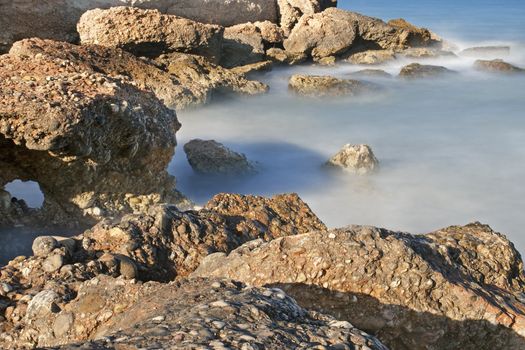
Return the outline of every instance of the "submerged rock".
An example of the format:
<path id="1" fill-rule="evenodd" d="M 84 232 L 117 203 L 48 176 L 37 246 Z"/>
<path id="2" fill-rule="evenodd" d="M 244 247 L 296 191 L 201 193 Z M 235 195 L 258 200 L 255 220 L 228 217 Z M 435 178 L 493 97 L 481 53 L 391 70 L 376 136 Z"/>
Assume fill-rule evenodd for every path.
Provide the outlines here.
<path id="1" fill-rule="evenodd" d="M 370 146 L 361 144 L 359 145 L 345 144 L 341 150 L 327 161 L 326 165 L 333 167 L 337 167 L 356 174 L 363 175 L 369 174 L 377 171 L 379 167 L 379 162 L 375 156 Z"/>
<path id="2" fill-rule="evenodd" d="M 391 74 L 383 70 L 379 69 L 364 69 L 354 72 L 350 73 L 350 75 L 360 77 L 370 77 L 387 78 L 391 78 L 392 76 Z"/>
<path id="3" fill-rule="evenodd" d="M 439 349 L 518 349 L 524 347 L 525 317 L 523 297 L 525 279 L 521 257 L 512 244 L 504 236 L 493 231 L 487 226 L 476 223 L 461 227 L 455 226 L 426 235 L 415 236 L 371 227 L 353 226 L 343 229 L 286 237 L 266 243 L 248 244 L 233 251 L 227 256 L 214 254 L 205 259 L 193 275 L 211 277 L 217 276 L 230 278 L 256 286 L 278 286 L 296 299 L 301 306 L 333 315 L 373 334 L 392 349 L 408 350 Z"/>
<path id="4" fill-rule="evenodd" d="M 372 65 L 381 64 L 395 59 L 396 57 L 394 50 L 367 50 L 367 51 L 356 53 L 351 56 L 346 60 L 354 64 Z"/>
<path id="5" fill-rule="evenodd" d="M 508 46 L 485 46 L 481 47 L 473 47 L 462 50 L 459 54 L 461 56 L 480 58 L 496 58 L 510 55 L 511 48 Z"/>
<path id="6" fill-rule="evenodd" d="M 517 67 L 500 59 L 496 59 L 494 60 L 477 60 L 474 64 L 474 68 L 481 71 L 491 72 L 506 73 L 525 73 L 525 69 Z"/>
<path id="7" fill-rule="evenodd" d="M 118 47 L 139 56 L 156 57 L 163 53 L 178 52 L 201 55 L 216 63 L 220 60 L 223 41 L 224 28 L 216 25 L 204 24 L 187 19 L 171 15 L 165 15 L 156 10 L 145 10 L 128 7 L 115 7 L 107 10 L 97 9 L 91 10 L 83 14 L 78 23 L 77 27 L 82 44 L 95 44 L 110 47 Z"/>
<path id="8" fill-rule="evenodd" d="M 184 145 L 184 150 L 186 154 L 188 161 L 195 172 L 203 174 L 226 175 L 239 175 L 248 174 L 256 172 L 256 168 L 254 164 L 248 160 L 244 154 L 240 154 L 213 140 L 206 140 L 194 139 Z"/>
<path id="9" fill-rule="evenodd" d="M 451 57 L 449 58 L 458 57 L 452 52 L 434 48 L 420 47 L 414 48 L 409 48 L 400 52 L 401 55 L 408 58 L 426 58 L 447 57 Z"/>
<path id="10" fill-rule="evenodd" d="M 412 63 L 402 68 L 399 74 L 400 77 L 407 78 L 425 78 L 438 77 L 452 74 L 457 72 L 450 70 L 445 67 L 441 66 L 429 65 L 424 65 L 417 63 Z"/>
<path id="11" fill-rule="evenodd" d="M 322 97 L 328 97 L 353 96 L 372 90 L 373 86 L 369 84 L 357 80 L 345 79 L 341 79 L 329 76 L 297 75 L 293 75 L 289 80 L 289 89 L 297 94 L 305 96 Z"/>

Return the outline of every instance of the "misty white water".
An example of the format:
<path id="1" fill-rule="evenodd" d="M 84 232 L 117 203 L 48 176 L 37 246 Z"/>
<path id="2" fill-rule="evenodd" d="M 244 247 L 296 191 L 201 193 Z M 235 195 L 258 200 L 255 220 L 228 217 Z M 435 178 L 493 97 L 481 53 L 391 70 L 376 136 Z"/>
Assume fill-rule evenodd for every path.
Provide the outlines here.
<path id="1" fill-rule="evenodd" d="M 271 195 L 282 192 L 297 192 L 330 228 L 352 224 L 367 224 L 416 233 L 425 233 L 450 225 L 481 221 L 508 235 L 525 252 L 525 237 L 522 232 L 525 225 L 525 185 L 525 75 L 505 76 L 477 72 L 472 69 L 474 58 L 449 58 L 442 59 L 397 61 L 393 64 L 376 67 L 397 75 L 402 65 L 416 61 L 427 64 L 440 64 L 457 71 L 457 75 L 441 79 L 403 80 L 398 78 L 366 79 L 384 86 L 384 91 L 365 96 L 326 100 L 298 98 L 287 90 L 288 77 L 294 73 L 325 74 L 348 78 L 350 73 L 365 67 L 342 65 L 327 68 L 309 66 L 279 69 L 260 77 L 271 86 L 270 94 L 261 97 L 237 99 L 178 114 L 183 126 L 178 136 L 179 146 L 194 138 L 215 139 L 259 162 L 260 173 L 250 178 L 212 178 L 195 175 L 190 167 L 180 146 L 169 170 L 177 177 L 179 189 L 200 205 L 219 192 Z M 322 167 L 323 163 L 345 143 L 364 143 L 370 145 L 381 162 L 379 174 L 366 177 L 330 172 Z M 525 49 L 516 43 L 511 43 L 512 54 L 506 61 L 525 67 Z"/>

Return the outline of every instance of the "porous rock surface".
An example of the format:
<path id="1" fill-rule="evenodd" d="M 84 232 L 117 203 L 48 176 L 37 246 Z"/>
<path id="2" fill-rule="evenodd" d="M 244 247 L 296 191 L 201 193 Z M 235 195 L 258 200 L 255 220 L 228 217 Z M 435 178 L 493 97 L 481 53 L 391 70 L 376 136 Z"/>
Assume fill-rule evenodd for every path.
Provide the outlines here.
<path id="1" fill-rule="evenodd" d="M 411 79 L 413 79 L 439 77 L 452 74 L 456 72 L 442 66 L 429 65 L 425 65 L 417 63 L 411 63 L 411 64 L 404 66 L 401 70 L 399 74 L 400 77 Z"/>
<path id="2" fill-rule="evenodd" d="M 140 89 L 126 80 L 87 70 L 84 63 L 42 55 L 27 56 L 15 54 L 0 56 L 0 169 L 0 188 L 16 179 L 38 182 L 45 198 L 42 210 L 26 211 L 21 203 L 15 202 L 5 210 L 6 215 L 0 215 L 0 225 L 25 224 L 24 220 L 34 220 L 42 226 L 49 225 L 76 226 L 82 222 L 91 223 L 103 216 L 144 209 L 151 204 L 166 201 L 178 203 L 182 197 L 174 189 L 175 179 L 167 173 L 166 168 L 173 155 L 176 142 L 175 134 L 180 126 L 174 111 L 169 109 L 151 93 Z"/>
<path id="3" fill-rule="evenodd" d="M 280 25 L 287 37 L 303 15 L 310 15 L 321 12 L 330 7 L 337 7 L 337 0 L 277 0 L 279 8 L 280 21 Z"/>
<path id="4" fill-rule="evenodd" d="M 361 175 L 371 174 L 377 171 L 379 167 L 379 162 L 375 156 L 370 146 L 362 144 L 359 145 L 345 144 L 338 153 L 333 156 L 327 161 L 326 165 L 343 169 L 349 172 Z"/>
<path id="5" fill-rule="evenodd" d="M 290 77 L 289 82 L 289 89 L 298 95 L 314 97 L 329 97 L 352 96 L 371 91 L 375 88 L 372 84 L 362 82 L 358 80 L 348 79 L 341 79 L 330 76 L 325 76 L 303 75 L 298 74 Z"/>
<path id="6" fill-rule="evenodd" d="M 256 167 L 254 163 L 250 162 L 244 154 L 238 153 L 230 149 L 214 140 L 208 140 L 194 139 L 184 145 L 184 149 L 187 159 L 193 170 L 201 174 L 222 175 L 239 175 L 248 174 L 256 172 Z"/>
<path id="7" fill-rule="evenodd" d="M 156 10 L 145 10 L 128 7 L 114 7 L 106 10 L 100 9 L 90 10 L 83 14 L 77 26 L 82 44 L 94 44 L 111 47 L 118 47 L 139 56 L 156 57 L 163 53 L 178 52 L 196 54 L 206 57 L 215 63 L 220 61 L 224 28 L 220 26 L 205 24 L 172 15 L 165 15 Z"/>
<path id="8" fill-rule="evenodd" d="M 13 343 L 18 345 L 39 346 L 82 340 L 93 333 L 95 329 L 125 306 L 133 302 L 136 289 L 126 290 L 121 288 L 125 280 L 156 281 L 166 282 L 184 277 L 196 269 L 204 257 L 213 252 L 228 252 L 246 242 L 256 239 L 269 240 L 283 236 L 327 229 L 296 194 L 280 195 L 270 199 L 259 197 L 222 194 L 214 197 L 202 210 L 182 212 L 172 206 L 164 205 L 150 208 L 147 213 L 127 215 L 118 220 L 106 219 L 82 234 L 72 238 L 38 237 L 32 245 L 36 256 L 16 258 L 0 270 L 0 336 L 0 347 Z M 104 275 L 119 278 L 119 282 L 109 287 L 98 286 L 96 278 L 101 279 Z M 84 294 L 85 288 L 99 292 L 96 296 L 82 298 L 79 303 L 68 305 L 69 301 Z M 63 331 L 64 324 L 83 315 L 87 314 L 84 320 L 77 322 L 69 331 Z M 60 310 L 66 310 L 59 320 L 54 320 Z M 44 311 L 33 312 L 34 304 Z"/>
<path id="9" fill-rule="evenodd" d="M 205 348 L 224 349 L 286 349 L 327 348 L 332 349 L 387 350 L 378 340 L 355 328 L 347 322 L 341 322 L 329 316 L 303 309 L 292 299 L 279 289 L 259 288 L 248 287 L 240 283 L 222 279 L 191 279 L 164 285 L 150 284 L 142 286 L 134 304 L 103 323 L 95 332 L 98 340 L 46 349 L 83 349 L 87 350 L 152 348 L 156 346 L 173 349 L 201 349 Z M 72 302 L 72 306 L 85 300 L 89 295 L 85 295 Z M 138 289 L 131 286 L 125 285 L 125 288 Z M 103 280 L 99 289 L 105 285 Z"/>
<path id="10" fill-rule="evenodd" d="M 462 227 L 454 226 L 426 235 L 411 235 L 372 227 L 352 226 L 342 229 L 281 238 L 267 243 L 260 241 L 244 245 L 227 255 L 218 253 L 208 256 L 192 276 L 218 276 L 230 278 L 257 286 L 275 285 L 283 289 L 304 307 L 328 313 L 376 336 L 391 349 L 518 349 L 525 346 L 525 314 L 524 295 L 525 279 L 521 257 L 512 244 L 502 235 L 479 223 L 475 223 Z"/>
<path id="11" fill-rule="evenodd" d="M 482 71 L 497 73 L 525 73 L 525 69 L 515 66 L 511 64 L 500 59 L 496 59 L 492 60 L 479 60 L 475 61 L 474 66 L 475 69 Z"/>
<path id="12" fill-rule="evenodd" d="M 381 64 L 395 59 L 396 57 L 394 50 L 369 50 L 360 52 L 353 54 L 346 60 L 354 64 L 372 65 Z"/>
<path id="13" fill-rule="evenodd" d="M 322 12 L 303 16 L 284 42 L 284 48 L 291 53 L 301 53 L 306 54 L 317 60 L 330 56 L 336 56 L 368 50 L 389 49 L 398 51 L 411 47 L 440 45 L 440 41 L 433 39 L 429 31 L 409 25 L 390 25 L 379 19 L 335 8 L 329 8 Z"/>

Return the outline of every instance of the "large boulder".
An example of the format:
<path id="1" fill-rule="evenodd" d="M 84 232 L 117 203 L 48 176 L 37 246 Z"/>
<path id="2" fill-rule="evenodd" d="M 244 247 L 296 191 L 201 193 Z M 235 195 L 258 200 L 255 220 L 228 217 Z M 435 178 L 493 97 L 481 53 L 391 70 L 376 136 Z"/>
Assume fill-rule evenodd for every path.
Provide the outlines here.
<path id="1" fill-rule="evenodd" d="M 38 183 L 45 197 L 42 209 L 20 216 L 18 222 L 14 222 L 4 215 L 0 215 L 0 225 L 23 224 L 23 220 L 34 218 L 39 226 L 53 225 L 69 227 L 85 223 L 91 223 L 103 216 L 144 209 L 150 204 L 166 201 L 178 203 L 180 196 L 174 189 L 175 179 L 167 173 L 166 168 L 173 155 L 176 142 L 175 133 L 180 127 L 175 112 L 169 109 L 153 94 L 138 88 L 125 80 L 86 69 L 84 64 L 74 61 L 38 54 L 30 56 L 18 55 L 3 55 L 0 61 L 0 189 L 13 180 L 34 181 Z"/>
<path id="2" fill-rule="evenodd" d="M 215 25 L 204 24 L 187 19 L 172 15 L 165 15 L 156 10 L 145 10 L 128 7 L 115 7 L 107 10 L 99 9 L 90 10 L 83 14 L 78 23 L 77 27 L 82 44 L 94 44 L 120 48 L 139 56 L 156 57 L 163 53 L 178 52 L 197 54 L 206 57 L 215 62 L 220 60 L 223 38 L 223 27 Z"/>
<path id="3" fill-rule="evenodd" d="M 341 79 L 329 76 L 324 76 L 302 75 L 297 74 L 290 77 L 289 82 L 289 89 L 298 95 L 314 97 L 330 97 L 353 96 L 370 91 L 373 87 L 373 85 L 356 80 L 350 79 Z"/>
<path id="4" fill-rule="evenodd" d="M 277 0 L 279 8 L 280 22 L 281 27 L 286 35 L 289 35 L 291 31 L 303 15 L 310 15 L 321 12 L 330 7 L 337 7 L 337 0 Z"/>
<path id="5" fill-rule="evenodd" d="M 392 26 L 379 19 L 335 8 L 329 8 L 322 12 L 303 16 L 291 32 L 288 39 L 284 41 L 284 48 L 292 53 L 303 53 L 309 55 L 316 61 L 329 56 L 340 56 L 346 53 L 353 53 L 361 51 L 383 49 L 400 50 L 416 46 L 430 46 L 439 45 L 439 41 L 433 38 L 428 31 L 411 25 L 406 22 L 402 25 L 396 21 Z"/>
<path id="6" fill-rule="evenodd" d="M 525 347 L 525 306 L 523 296 L 525 289 L 525 278 L 521 257 L 512 244 L 502 235 L 479 223 L 461 227 L 452 227 L 429 234 L 416 236 L 371 227 L 353 226 L 342 229 L 281 238 L 267 243 L 253 242 L 239 248 L 228 255 L 217 253 L 205 259 L 193 276 L 223 276 L 256 286 L 279 286 L 298 301 L 301 306 L 328 313 L 373 334 L 393 350 L 446 349 L 519 349 Z"/>
<path id="7" fill-rule="evenodd" d="M 258 0 L 235 0 L 231 1 L 217 0 L 77 0 L 51 0 L 39 1 L 17 0 L 0 0 L 0 53 L 7 51 L 12 43 L 25 38 L 37 37 L 61 41 L 76 42 L 79 36 L 76 29 L 77 23 L 83 13 L 91 9 L 100 8 L 106 9 L 115 6 L 133 6 L 146 9 L 156 9 L 165 14 L 173 14 L 200 22 L 229 26 L 242 23 L 268 20 L 274 23 L 278 23 L 278 13 L 276 1 Z"/>

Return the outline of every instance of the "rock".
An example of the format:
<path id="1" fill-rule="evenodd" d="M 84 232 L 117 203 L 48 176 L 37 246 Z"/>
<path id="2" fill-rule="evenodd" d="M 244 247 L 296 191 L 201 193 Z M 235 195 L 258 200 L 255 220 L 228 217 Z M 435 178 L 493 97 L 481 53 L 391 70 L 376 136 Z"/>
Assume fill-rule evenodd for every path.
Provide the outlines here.
<path id="1" fill-rule="evenodd" d="M 391 78 L 392 76 L 391 74 L 383 70 L 379 69 L 364 69 L 354 72 L 350 73 L 350 75 L 360 77 L 370 77 L 387 78 Z"/>
<path id="2" fill-rule="evenodd" d="M 271 48 L 266 51 L 266 57 L 276 62 L 285 64 L 294 65 L 302 63 L 307 60 L 307 55 L 303 53 L 297 53 L 293 54 L 282 49 L 278 48 Z"/>
<path id="3" fill-rule="evenodd" d="M 50 236 L 39 236 L 33 241 L 32 248 L 33 254 L 36 256 L 42 257 L 46 257 L 51 254 L 53 250 L 59 246 L 59 245 L 56 239 Z"/>
<path id="4" fill-rule="evenodd" d="M 72 227 L 92 224 L 103 216 L 143 209 L 160 201 L 181 202 L 181 195 L 174 190 L 174 178 L 166 172 L 167 165 L 171 161 L 176 143 L 175 133 L 180 127 L 175 112 L 169 109 L 153 94 L 133 86 L 128 80 L 86 70 L 85 64 L 38 54 L 30 56 L 12 54 L 0 56 L 0 166 L 3 170 L 0 176 L 0 188 L 15 179 L 35 181 L 39 184 L 45 198 L 41 209 L 24 211 L 19 216 L 3 221 L 4 216 L 0 216 L 0 226 L 20 224 L 56 227 Z"/>
<path id="5" fill-rule="evenodd" d="M 27 307 L 26 318 L 28 320 L 33 320 L 43 316 L 47 316 L 51 313 L 56 313 L 58 310 L 56 303 L 59 299 L 59 295 L 53 291 L 49 290 L 43 290 L 32 298 Z"/>
<path id="6" fill-rule="evenodd" d="M 279 11 L 280 23 L 281 27 L 284 31 L 285 35 L 289 35 L 291 31 L 303 15 L 310 15 L 321 12 L 330 7 L 337 7 L 337 0 L 277 0 Z"/>
<path id="7" fill-rule="evenodd" d="M 171 15 L 165 15 L 156 10 L 145 10 L 128 7 L 115 7 L 107 10 L 98 9 L 90 10 L 83 14 L 78 23 L 77 27 L 82 44 L 95 44 L 110 47 L 118 47 L 139 56 L 156 57 L 164 53 L 175 52 L 189 53 L 203 56 L 218 64 L 221 56 L 224 29 L 216 25 L 204 24 L 187 19 Z"/>
<path id="8" fill-rule="evenodd" d="M 400 72 L 399 76 L 405 78 L 425 78 L 438 77 L 451 74 L 455 72 L 444 67 L 440 66 L 428 65 L 424 65 L 417 63 L 413 63 L 403 67 Z"/>
<path id="9" fill-rule="evenodd" d="M 54 272 L 59 270 L 64 264 L 64 259 L 62 255 L 58 254 L 54 254 L 50 256 L 43 262 L 42 267 L 45 272 Z"/>
<path id="10" fill-rule="evenodd" d="M 221 65 L 228 68 L 240 66 L 257 62 L 264 60 L 265 50 L 270 48 L 275 45 L 280 45 L 284 39 L 284 32 L 275 24 L 267 21 L 265 22 L 246 23 L 226 28 L 224 32 L 224 37 L 223 52 L 221 61 Z"/>
<path id="11" fill-rule="evenodd" d="M 72 349 L 151 348 L 158 344 L 171 349 L 201 349 L 205 348 L 224 349 L 287 349 L 295 347 L 300 343 L 309 344 L 326 344 L 326 348 L 335 349 L 352 349 L 359 345 L 362 349 L 379 350 L 387 349 L 376 339 L 346 323 L 342 323 L 331 317 L 318 313 L 308 311 L 298 306 L 296 302 L 278 289 L 252 288 L 233 281 L 212 279 L 192 279 L 166 285 L 152 285 L 142 287 L 137 300 L 123 312 L 115 316 L 96 330 L 97 339 L 83 344 L 62 346 L 58 349 Z M 219 288 L 209 287 L 213 284 L 220 284 Z M 160 325 L 156 319 L 162 319 Z"/>
<path id="12" fill-rule="evenodd" d="M 123 255 L 119 255 L 115 257 L 118 260 L 119 264 L 119 271 L 122 276 L 127 279 L 134 279 L 138 277 L 138 271 L 137 267 L 133 261 L 129 258 Z"/>
<path id="13" fill-rule="evenodd" d="M 393 50 L 367 50 L 367 51 L 356 53 L 351 56 L 346 60 L 354 64 L 372 65 L 381 64 L 395 59 L 396 56 Z"/>
<path id="14" fill-rule="evenodd" d="M 339 152 L 329 159 L 326 165 L 333 167 L 343 168 L 346 171 L 362 175 L 373 173 L 377 171 L 379 167 L 379 162 L 375 156 L 370 146 L 361 144 L 359 145 L 345 144 Z"/>
<path id="15" fill-rule="evenodd" d="M 510 55 L 511 48 L 508 46 L 486 46 L 482 47 L 473 47 L 462 50 L 459 54 L 460 56 L 480 58 L 487 59 L 493 59 L 502 57 Z"/>
<path id="16" fill-rule="evenodd" d="M 328 97 L 353 96 L 372 90 L 373 86 L 369 84 L 357 80 L 343 79 L 339 79 L 334 77 L 328 76 L 298 75 L 293 75 L 289 81 L 289 89 L 297 94 L 305 96 L 322 97 Z"/>
<path id="17" fill-rule="evenodd" d="M 409 48 L 400 52 L 401 55 L 408 58 L 426 58 L 447 57 L 451 57 L 449 58 L 458 57 L 452 52 L 434 48 L 418 47 L 414 48 Z"/>
<path id="18" fill-rule="evenodd" d="M 269 60 L 265 61 L 250 64 L 236 67 L 231 69 L 232 72 L 243 75 L 248 76 L 253 73 L 270 71 L 273 67 L 273 61 Z"/>
<path id="19" fill-rule="evenodd" d="M 63 59 L 83 67 L 86 71 L 101 72 L 107 75 L 119 77 L 124 75 L 132 79 L 134 83 L 142 89 L 150 90 L 170 108 L 179 110 L 191 106 L 210 102 L 214 94 L 246 94 L 250 95 L 266 92 L 268 88 L 265 84 L 255 81 L 247 80 L 241 73 L 225 69 L 209 62 L 201 57 L 181 54 L 162 55 L 154 61 L 144 60 L 117 48 L 108 48 L 97 45 L 84 45 L 80 46 L 48 40 L 36 39 L 27 39 L 14 44 L 10 51 L 11 55 L 32 57 L 37 55 L 46 57 L 50 59 Z"/>
<path id="20" fill-rule="evenodd" d="M 21 39 L 36 37 L 71 42 L 77 42 L 79 36 L 75 26 L 84 12 L 97 8 L 105 9 L 115 6 L 134 6 L 146 9 L 156 9 L 163 13 L 176 15 L 199 22 L 230 26 L 243 23 L 268 20 L 274 23 L 278 23 L 278 13 L 276 1 L 258 0 L 236 0 L 232 1 L 216 0 L 89 0 L 74 1 L 54 0 L 35 2 L 29 2 L 25 0 L 0 1 L 0 13 L 4 14 L 0 17 L 0 53 L 7 52 L 11 44 Z"/>
<path id="21" fill-rule="evenodd" d="M 496 59 L 494 60 L 477 60 L 474 64 L 474 68 L 480 71 L 503 73 L 525 73 L 525 69 L 520 68 L 515 66 L 500 59 Z"/>
<path id="22" fill-rule="evenodd" d="M 462 227 L 455 226 L 426 235 L 417 236 L 370 227 L 353 226 L 343 229 L 280 238 L 251 249 L 242 247 L 221 258 L 213 257 L 213 265 L 206 258 L 193 276 L 226 277 L 256 286 L 276 286 L 282 288 L 303 307 L 331 314 L 375 335 L 390 348 L 407 350 L 476 348 L 487 349 L 519 349 L 525 346 L 524 334 L 525 324 L 523 297 L 525 279 L 522 260 L 513 245 L 504 236 L 493 231 L 487 226 L 475 223 Z"/>
<path id="23" fill-rule="evenodd" d="M 184 148 L 188 161 L 195 172 L 203 174 L 224 175 L 240 175 L 254 173 L 256 169 L 255 165 L 247 159 L 245 155 L 233 151 L 221 144 L 213 140 L 206 140 L 194 139 L 185 144 Z"/>
<path id="24" fill-rule="evenodd" d="M 394 22 L 388 24 L 378 19 L 356 13 L 334 8 L 329 8 L 322 12 L 303 16 L 284 42 L 284 48 L 292 54 L 305 54 L 311 56 L 315 61 L 324 57 L 346 55 L 368 50 L 388 49 L 397 51 L 416 46 L 440 46 L 440 42 L 434 38 L 428 30 L 418 28 L 407 23 Z"/>

